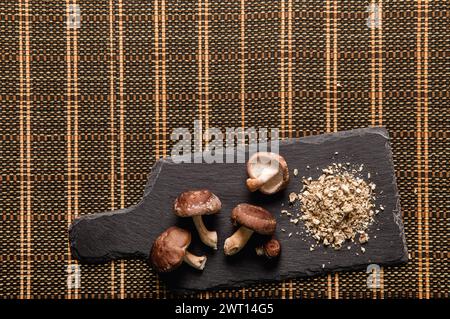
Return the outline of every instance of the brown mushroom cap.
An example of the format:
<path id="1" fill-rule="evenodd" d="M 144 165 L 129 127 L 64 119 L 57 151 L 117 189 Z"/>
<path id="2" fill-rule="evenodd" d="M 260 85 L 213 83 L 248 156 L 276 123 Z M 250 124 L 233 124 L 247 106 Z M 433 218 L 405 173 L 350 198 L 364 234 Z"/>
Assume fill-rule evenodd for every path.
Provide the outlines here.
<path id="1" fill-rule="evenodd" d="M 177 216 L 182 217 L 191 217 L 195 216 L 204 215 L 214 214 L 218 212 L 221 208 L 221 202 L 219 198 L 214 194 L 208 190 L 204 189 L 200 190 L 187 191 L 182 193 L 176 198 L 174 205 L 174 211 Z"/>
<path id="2" fill-rule="evenodd" d="M 231 215 L 231 219 L 234 225 L 239 224 L 256 232 L 263 235 L 270 235 L 274 233 L 276 228 L 276 220 L 270 212 L 261 207 L 253 205 L 243 203 L 236 206 L 233 210 Z"/>
<path id="3" fill-rule="evenodd" d="M 247 163 L 247 170 L 248 176 L 252 179 L 257 179 L 262 174 L 265 169 L 272 169 L 277 170 L 276 174 L 261 186 L 259 189 L 262 193 L 267 194 L 273 194 L 283 189 L 288 185 L 289 181 L 289 171 L 288 166 L 284 158 L 280 155 L 275 153 L 269 152 L 257 152 L 250 157 Z"/>
<path id="4" fill-rule="evenodd" d="M 180 266 L 186 253 L 186 250 L 191 241 L 191 233 L 179 227 L 173 226 L 164 231 L 154 242 L 150 253 L 150 260 L 155 269 L 160 272 L 168 272 Z"/>

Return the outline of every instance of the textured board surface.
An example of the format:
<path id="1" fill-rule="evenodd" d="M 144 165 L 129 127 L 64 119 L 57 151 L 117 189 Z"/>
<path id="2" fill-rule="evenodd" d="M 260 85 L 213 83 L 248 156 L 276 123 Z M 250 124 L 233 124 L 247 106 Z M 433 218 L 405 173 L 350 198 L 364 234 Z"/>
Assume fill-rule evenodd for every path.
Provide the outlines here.
<path id="1" fill-rule="evenodd" d="M 371 173 L 371 179 L 377 186 L 375 193 L 377 197 L 376 204 L 386 208 L 376 216 L 374 224 L 369 228 L 370 241 L 364 245 L 366 252 L 362 253 L 359 246 L 349 242 L 340 250 L 322 247 L 310 252 L 310 246 L 314 242 L 310 236 L 304 233 L 302 221 L 296 227 L 279 214 L 283 203 L 287 205 L 289 192 L 301 189 L 300 178 L 292 176 L 288 188 L 279 194 L 268 196 L 258 193 L 251 193 L 245 188 L 246 171 L 245 164 L 231 163 L 212 164 L 174 163 L 170 160 L 161 160 L 153 167 L 142 201 L 134 207 L 114 212 L 85 216 L 75 221 L 70 231 L 70 240 L 74 257 L 85 262 L 103 262 L 122 257 L 140 257 L 147 258 L 153 241 L 166 228 L 176 224 L 195 233 L 192 220 L 179 218 L 172 213 L 172 205 L 177 195 L 185 190 L 207 188 L 219 196 L 223 205 L 221 213 L 204 218 L 209 228 L 218 230 L 219 248 L 216 252 L 201 244 L 195 235 L 190 250 L 195 253 L 209 255 L 205 271 L 199 272 L 185 265 L 173 272 L 162 277 L 173 290 L 207 289 L 224 287 L 243 286 L 264 281 L 271 281 L 302 276 L 310 276 L 332 271 L 360 269 L 370 264 L 389 265 L 405 262 L 408 258 L 392 159 L 387 133 L 384 129 L 372 128 L 322 135 L 283 142 L 280 147 L 280 153 L 286 160 L 292 171 L 295 166 L 299 171 L 299 176 L 318 178 L 322 169 L 333 163 L 345 163 L 364 164 L 363 174 Z M 254 248 L 263 238 L 254 235 L 242 252 L 227 258 L 223 253 L 223 242 L 235 229 L 230 222 L 230 213 L 233 207 L 244 202 L 263 206 L 277 216 L 278 222 L 277 234 L 282 246 L 282 254 L 278 260 L 268 261 L 255 255 Z M 294 235 L 298 230 L 301 235 Z"/>

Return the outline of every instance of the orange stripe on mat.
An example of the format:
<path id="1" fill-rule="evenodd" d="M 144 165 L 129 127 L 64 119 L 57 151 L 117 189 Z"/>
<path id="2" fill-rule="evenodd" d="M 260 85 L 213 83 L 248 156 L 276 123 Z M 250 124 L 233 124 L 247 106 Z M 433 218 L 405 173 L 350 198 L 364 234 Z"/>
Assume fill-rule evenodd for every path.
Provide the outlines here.
<path id="1" fill-rule="evenodd" d="M 326 36 L 326 72 L 325 76 L 326 84 L 326 132 L 331 132 L 331 80 L 330 82 L 331 76 L 331 18 L 330 16 L 331 4 L 330 0 L 327 0 L 325 10 L 326 20 L 325 25 L 326 23 L 326 32 L 325 30 Z"/>
<path id="2" fill-rule="evenodd" d="M 199 95 L 198 102 L 198 118 L 200 127 L 199 128 L 199 141 L 202 141 L 199 145 L 200 145 L 200 150 L 204 149 L 203 148 L 203 98 L 204 98 L 203 93 L 203 58 L 204 54 L 203 47 L 203 35 L 202 37 L 203 29 L 203 1 L 199 0 L 197 9 L 198 19 L 197 33 L 198 39 L 198 51 L 197 60 L 198 66 L 197 64 L 198 70 L 198 97 Z M 196 294 L 197 298 L 203 299 L 203 291 Z"/>
<path id="3" fill-rule="evenodd" d="M 167 133 L 167 96 L 166 91 L 167 93 L 166 84 L 166 22 L 167 18 L 166 13 L 166 1 L 162 0 L 161 3 L 161 71 L 162 75 L 161 80 L 161 86 L 162 96 L 161 100 L 162 114 L 162 131 L 163 153 L 163 157 L 167 157 L 167 147 L 166 143 Z"/>
<path id="4" fill-rule="evenodd" d="M 204 80 L 205 78 L 204 87 L 204 105 L 205 111 L 204 109 L 205 119 L 205 130 L 209 130 L 209 16 L 209 1 L 205 0 L 204 7 L 205 12 L 204 17 L 204 75 Z"/>
<path id="5" fill-rule="evenodd" d="M 289 138 L 292 138 L 293 132 L 293 127 L 292 123 L 293 115 L 293 88 L 292 79 L 293 67 L 292 60 L 293 56 L 292 37 L 292 0 L 288 0 L 287 22 L 288 36 L 288 85 L 287 93 L 288 95 L 288 120 Z M 289 282 L 289 299 L 293 299 L 293 281 L 292 278 Z"/>
<path id="6" fill-rule="evenodd" d="M 160 91 L 159 84 L 160 86 L 159 79 L 159 41 L 159 7 L 158 0 L 154 0 L 154 29 L 155 27 L 154 36 L 154 47 L 155 55 L 154 60 L 155 68 L 155 131 L 156 135 L 155 144 L 156 144 L 155 151 L 155 159 L 158 160 L 159 158 L 159 146 L 160 142 L 159 129 L 159 107 Z M 158 275 L 156 273 L 156 298 L 160 298 L 160 284 Z"/>
<path id="7" fill-rule="evenodd" d="M 293 72 L 293 65 L 292 61 L 293 57 L 293 46 L 292 39 L 293 35 L 292 30 L 293 15 L 292 8 L 293 7 L 292 0 L 288 0 L 288 15 L 287 19 L 288 25 L 288 91 L 288 117 L 289 137 L 292 138 L 293 130 Z"/>
<path id="8" fill-rule="evenodd" d="M 241 49 L 241 66 L 240 64 L 241 72 L 241 81 L 240 85 L 241 97 L 240 96 L 241 104 L 241 123 L 242 129 L 245 129 L 245 0 L 241 0 L 240 11 L 240 39 Z"/>
<path id="9" fill-rule="evenodd" d="M 338 30 L 337 26 L 338 16 L 338 4 L 337 0 L 334 0 L 333 19 L 333 119 L 334 117 L 333 124 L 333 128 L 334 132 L 337 132 L 338 106 L 338 97 L 337 93 L 338 83 L 338 50 L 337 46 L 338 36 Z"/>
<path id="10" fill-rule="evenodd" d="M 79 206 L 78 177 L 79 163 L 78 159 L 79 141 L 79 131 L 78 108 L 78 35 L 77 28 L 74 28 L 73 39 L 73 114 L 74 118 L 73 127 L 74 140 L 73 149 L 74 152 L 73 163 L 74 172 L 73 177 L 74 183 L 73 194 L 74 198 L 73 217 L 76 218 L 79 214 Z M 74 292 L 74 296 L 77 300 L 79 297 L 79 288 L 75 286 Z M 78 265 L 78 261 L 73 261 L 74 265 Z M 74 5 L 76 5 L 76 1 L 74 0 Z"/>
<path id="11" fill-rule="evenodd" d="M 376 45 L 375 35 L 376 33 L 375 26 L 371 25 L 370 29 L 371 55 L 371 88 L 370 92 L 371 108 L 371 125 L 374 126 L 376 125 L 376 99 L 377 101 L 376 82 Z M 372 0 L 370 4 L 372 7 L 376 5 L 376 0 Z M 370 15 L 368 19 L 371 19 Z"/>
<path id="12" fill-rule="evenodd" d="M 379 48 L 379 59 L 378 64 L 379 68 L 378 83 L 378 94 L 379 98 L 378 103 L 378 109 L 379 125 L 382 126 L 383 124 L 383 1 L 379 0 L 379 25 L 378 34 L 379 40 L 378 38 Z"/>
<path id="13" fill-rule="evenodd" d="M 333 15 L 334 13 L 333 22 L 333 37 L 334 35 L 333 44 L 333 92 L 334 96 L 333 107 L 333 114 L 334 118 L 333 127 L 334 132 L 337 132 L 338 128 L 338 122 L 337 124 L 338 114 L 338 92 L 337 94 L 338 86 L 338 49 L 337 44 L 338 36 L 337 32 L 338 32 L 337 24 L 338 18 L 338 4 L 337 0 L 334 0 L 334 6 Z M 335 275 L 335 298 L 339 300 L 339 275 L 337 272 Z"/>
<path id="14" fill-rule="evenodd" d="M 71 139 L 72 141 L 71 122 L 71 111 L 72 89 L 71 83 L 72 71 L 72 62 L 71 39 L 71 32 L 69 27 L 67 27 L 66 38 L 66 46 L 67 68 L 67 221 L 69 226 L 72 220 L 72 191 L 71 186 L 72 170 L 72 162 L 71 160 L 72 152 Z M 67 19 L 70 20 L 70 0 L 66 0 L 66 11 Z M 70 247 L 68 242 L 68 266 L 67 270 L 68 272 L 72 262 Z M 70 288 L 68 285 L 67 290 L 67 298 L 70 299 L 72 298 L 72 293 Z"/>
<path id="15" fill-rule="evenodd" d="M 199 95 L 198 104 L 198 108 L 199 116 L 198 114 L 199 128 L 199 144 L 202 148 L 203 140 L 203 84 L 202 86 L 203 80 L 203 63 L 202 58 L 203 60 L 202 31 L 202 1 L 199 1 L 198 6 L 198 28 L 197 32 L 198 38 L 198 46 L 199 52 L 197 56 L 198 68 L 198 97 Z"/>
<path id="16" fill-rule="evenodd" d="M 379 25 L 378 34 L 379 54 L 379 58 L 378 65 L 379 69 L 378 80 L 378 114 L 379 126 L 383 126 L 383 1 L 379 0 Z M 385 268 L 381 267 L 380 272 L 380 298 L 383 299 L 384 297 L 384 269 Z"/>
<path id="17" fill-rule="evenodd" d="M 240 46 L 241 62 L 240 67 L 241 71 L 240 86 L 240 91 L 241 113 L 241 125 L 243 132 L 243 139 L 242 143 L 246 142 L 245 141 L 245 136 L 244 132 L 245 128 L 245 0 L 241 0 L 240 5 Z M 245 288 L 242 288 L 242 295 L 245 299 L 246 292 Z"/>
<path id="18" fill-rule="evenodd" d="M 423 135 L 422 126 L 422 98 L 423 94 L 422 89 L 422 1 L 418 0 L 417 38 L 417 124 L 417 179 L 417 213 L 418 235 L 418 296 L 421 300 L 423 297 L 423 243 L 422 241 L 423 237 L 423 228 L 422 221 L 423 223 L 422 190 L 422 133 Z"/>
<path id="19" fill-rule="evenodd" d="M 24 226 L 25 204 L 25 164 L 24 166 L 25 158 L 25 135 L 24 112 L 24 104 L 23 97 L 25 96 L 24 91 L 24 67 L 23 62 L 25 56 L 22 29 L 23 31 L 23 23 L 22 2 L 19 0 L 19 74 L 19 92 L 20 96 L 19 109 L 20 155 L 19 153 L 20 179 L 20 268 L 19 291 L 19 299 L 24 299 L 25 295 L 24 290 L 24 271 L 25 267 L 24 240 L 25 235 L 24 232 L 25 224 Z"/>
<path id="20" fill-rule="evenodd" d="M 281 89 L 280 100 L 281 134 L 281 138 L 284 138 L 286 130 L 285 125 L 285 100 L 286 96 L 285 79 L 285 24 L 285 0 L 281 0 L 281 22 L 280 45 L 280 85 Z M 284 294 L 284 290 L 281 292 Z M 284 285 L 284 280 L 283 283 Z"/>
<path id="21" fill-rule="evenodd" d="M 285 16 L 285 0 L 281 0 L 281 9 L 280 42 L 280 87 L 281 91 L 280 98 L 280 112 L 281 124 L 280 122 L 281 130 L 281 138 L 284 139 L 286 135 L 285 134 L 286 129 L 285 126 L 285 100 L 286 96 L 285 77 Z M 281 285 L 281 298 L 286 300 L 286 280 L 282 280 Z"/>
<path id="22" fill-rule="evenodd" d="M 167 157 L 167 147 L 166 143 L 167 133 L 166 134 L 167 128 L 167 110 L 166 77 L 166 22 L 167 18 L 166 13 L 166 4 L 165 0 L 162 0 L 161 3 L 161 90 L 163 95 L 161 99 L 162 115 L 162 131 L 163 153 L 163 157 Z M 163 288 L 163 294 L 164 298 L 167 298 L 167 291 Z"/>
<path id="23" fill-rule="evenodd" d="M 154 47 L 155 55 L 154 59 L 155 69 L 155 121 L 156 147 L 155 152 L 156 160 L 160 159 L 159 158 L 159 146 L 160 142 L 159 127 L 159 120 L 160 120 L 159 116 L 160 96 L 160 82 L 159 57 L 160 53 L 159 42 L 159 21 L 160 17 L 158 0 L 154 0 L 154 30 L 155 28 L 154 35 Z"/>
<path id="24" fill-rule="evenodd" d="M 204 70 L 205 86 L 204 90 L 205 98 L 204 104 L 205 110 L 205 130 L 208 131 L 209 127 L 209 1 L 205 0 L 204 7 L 205 12 L 204 15 Z M 206 299 L 210 299 L 210 294 L 207 290 L 205 294 Z M 209 134 L 207 137 L 207 142 L 209 139 Z"/>
<path id="25" fill-rule="evenodd" d="M 31 221 L 32 202 L 31 165 L 32 156 L 31 153 L 31 83 L 30 56 L 31 56 L 30 47 L 30 27 L 29 19 L 30 13 L 28 0 L 25 0 L 25 47 L 26 57 L 25 61 L 26 97 L 26 155 L 27 195 L 26 205 L 27 215 L 26 217 L 27 221 L 27 230 L 26 234 L 27 242 L 27 281 L 26 295 L 29 300 L 31 297 L 31 280 L 32 266 L 30 257 L 32 253 L 32 248 L 31 244 L 32 238 L 31 233 L 32 225 Z"/>
<path id="26" fill-rule="evenodd" d="M 429 170 L 429 146 L 428 142 L 429 138 L 428 113 L 428 41 L 428 0 L 425 0 L 424 15 L 424 27 L 423 40 L 424 44 L 423 55 L 423 76 L 424 86 L 423 90 L 424 103 L 423 101 L 424 109 L 424 119 L 423 123 L 424 139 L 424 211 L 425 224 L 424 226 L 425 240 L 425 298 L 430 299 L 430 285 L 429 274 L 430 270 L 429 249 L 429 176 L 428 178 Z"/>
<path id="27" fill-rule="evenodd" d="M 326 21 L 326 67 L 326 72 L 325 76 L 326 80 L 326 132 L 331 132 L 331 80 L 330 82 L 331 76 L 331 18 L 330 14 L 331 6 L 331 1 L 327 0 L 325 9 Z M 332 285 L 331 274 L 327 274 L 327 295 L 328 299 L 332 299 Z"/>

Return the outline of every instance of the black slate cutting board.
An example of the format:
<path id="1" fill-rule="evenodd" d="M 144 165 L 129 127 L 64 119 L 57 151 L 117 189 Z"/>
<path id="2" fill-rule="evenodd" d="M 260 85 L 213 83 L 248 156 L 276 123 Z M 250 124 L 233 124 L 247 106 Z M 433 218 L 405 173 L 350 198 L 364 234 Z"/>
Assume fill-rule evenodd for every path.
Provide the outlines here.
<path id="1" fill-rule="evenodd" d="M 343 270 L 364 269 L 368 264 L 391 265 L 406 262 L 408 258 L 395 176 L 387 131 L 382 128 L 367 128 L 290 140 L 280 143 L 280 154 L 285 157 L 291 172 L 291 181 L 287 189 L 280 193 L 270 196 L 248 192 L 245 186 L 246 172 L 245 164 L 175 164 L 170 159 L 160 160 L 153 167 L 141 202 L 135 206 L 117 211 L 83 216 L 74 221 L 69 231 L 70 243 L 73 256 L 81 262 L 98 263 L 121 258 L 148 258 L 152 242 L 166 228 L 175 225 L 191 230 L 194 239 L 189 250 L 197 254 L 207 254 L 208 260 L 204 271 L 198 271 L 184 265 L 172 273 L 161 276 L 169 288 L 179 291 L 187 291 L 241 286 L 264 281 L 272 281 L 296 277 L 309 276 Z M 359 244 L 347 243 L 340 251 L 320 246 L 310 252 L 310 246 L 315 242 L 306 234 L 301 220 L 296 226 L 289 222 L 289 218 L 280 215 L 281 209 L 288 207 L 288 194 L 293 191 L 298 192 L 301 186 L 301 176 L 319 177 L 322 169 L 335 162 L 342 163 L 364 164 L 363 174 L 371 173 L 371 179 L 376 185 L 376 206 L 383 205 L 385 209 L 375 217 L 375 222 L 368 231 L 370 238 L 363 254 Z M 223 255 L 223 241 L 236 230 L 231 224 L 229 218 L 232 208 L 242 202 L 253 203 L 264 207 L 273 213 L 278 219 L 277 236 L 283 245 L 280 259 L 270 261 L 255 255 L 254 246 L 265 239 L 254 235 L 244 249 L 235 256 L 227 257 Z M 177 195 L 185 190 L 207 188 L 219 196 L 223 205 L 220 214 L 204 217 L 207 228 L 218 230 L 219 250 L 215 251 L 200 243 L 191 219 L 180 219 L 172 213 L 172 204 Z M 299 169 L 298 178 L 292 175 L 293 168 Z"/>

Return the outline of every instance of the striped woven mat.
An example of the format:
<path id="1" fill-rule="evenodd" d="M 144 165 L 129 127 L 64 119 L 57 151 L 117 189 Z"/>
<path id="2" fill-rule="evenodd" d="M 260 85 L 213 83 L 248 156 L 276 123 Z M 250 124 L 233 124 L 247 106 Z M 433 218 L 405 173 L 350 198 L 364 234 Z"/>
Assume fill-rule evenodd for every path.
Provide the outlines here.
<path id="1" fill-rule="evenodd" d="M 164 298 L 172 296 L 144 261 L 132 260 L 100 265 L 79 265 L 69 257 L 67 227 L 76 216 L 125 207 L 136 203 L 141 196 L 150 168 L 157 158 L 169 155 L 172 145 L 170 134 L 177 127 L 193 128 L 194 120 L 200 120 L 205 128 L 250 127 L 280 128 L 283 137 L 296 137 L 368 126 L 386 126 L 390 133 L 411 261 L 404 266 L 379 269 L 379 285 L 367 286 L 367 272 L 338 273 L 326 276 L 257 285 L 247 288 L 198 293 L 196 297 L 357 298 L 449 298 L 449 165 L 450 63 L 449 2 L 442 0 L 429 1 L 381 0 L 210 0 L 188 1 L 160 0 L 149 1 L 123 0 L 10 1 L 2 0 L 0 4 L 0 135 L 1 139 L 0 294 L 0 298 L 124 298 L 145 297 Z"/>

